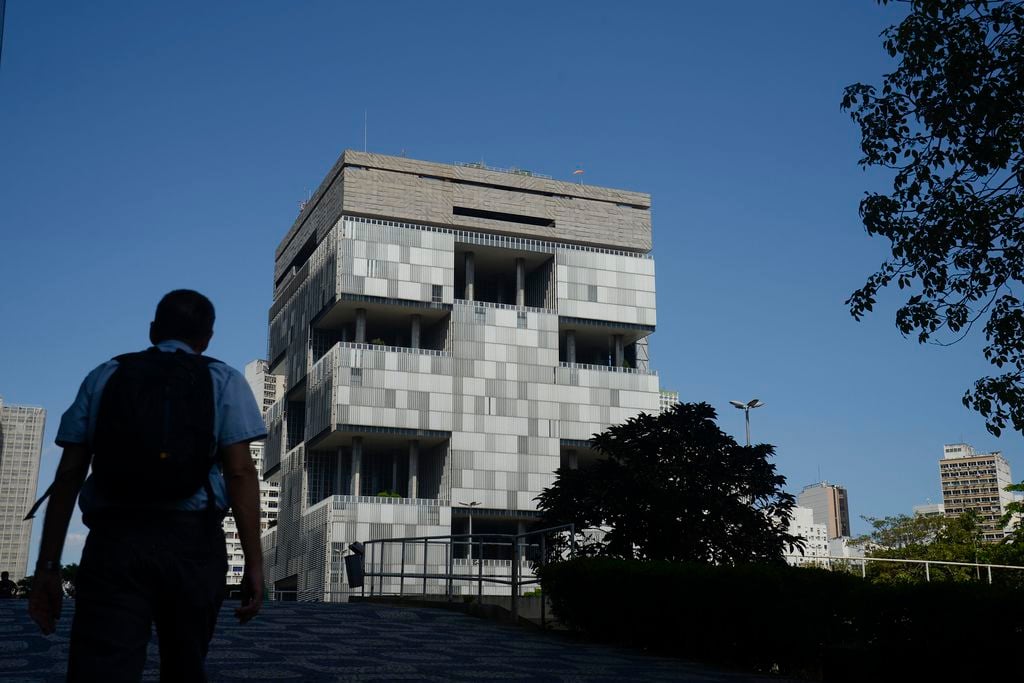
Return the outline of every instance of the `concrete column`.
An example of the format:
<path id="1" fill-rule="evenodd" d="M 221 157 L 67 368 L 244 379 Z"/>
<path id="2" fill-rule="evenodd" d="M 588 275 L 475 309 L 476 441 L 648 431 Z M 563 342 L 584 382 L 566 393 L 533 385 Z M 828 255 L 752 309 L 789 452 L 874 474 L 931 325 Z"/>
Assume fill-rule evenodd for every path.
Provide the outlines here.
<path id="1" fill-rule="evenodd" d="M 515 258 L 516 282 L 516 306 L 521 307 L 525 306 L 525 288 L 526 284 L 525 275 L 525 258 Z"/>
<path id="2" fill-rule="evenodd" d="M 415 440 L 409 442 L 409 464 L 408 495 L 409 498 L 418 498 L 418 468 L 419 442 Z"/>
<path id="3" fill-rule="evenodd" d="M 350 495 L 356 496 L 360 495 L 361 488 L 362 458 L 362 437 L 353 437 L 352 447 L 351 451 L 352 455 L 351 478 L 351 491 Z"/>
<path id="4" fill-rule="evenodd" d="M 347 493 L 342 489 L 343 475 L 343 466 L 344 449 L 338 448 L 336 455 L 336 473 L 333 491 L 334 495 L 344 495 Z"/>
<path id="5" fill-rule="evenodd" d="M 397 454 L 393 453 L 391 457 L 392 463 L 392 474 L 391 483 L 388 490 L 398 492 L 398 459 Z"/>
<path id="6" fill-rule="evenodd" d="M 465 252 L 465 289 L 464 298 L 468 301 L 474 301 L 475 269 L 475 261 L 473 252 Z"/>
<path id="7" fill-rule="evenodd" d="M 569 363 L 576 363 L 576 334 L 575 330 L 566 330 L 566 361 Z"/>
<path id="8" fill-rule="evenodd" d="M 579 468 L 578 461 L 578 452 L 575 450 L 568 450 L 567 453 L 567 465 L 570 470 L 575 470 Z"/>
<path id="9" fill-rule="evenodd" d="M 623 335 L 613 335 L 614 349 L 614 361 L 615 367 L 624 367 L 624 352 Z"/>
<path id="10" fill-rule="evenodd" d="M 421 315 L 417 314 L 411 315 L 411 340 L 410 344 L 411 348 L 417 349 L 421 348 Z"/>
<path id="11" fill-rule="evenodd" d="M 360 308 L 356 310 L 355 331 L 355 343 L 366 343 L 366 309 Z"/>
<path id="12" fill-rule="evenodd" d="M 517 521 L 517 534 L 524 534 L 526 531 L 526 523 L 522 520 Z M 521 543 L 525 541 L 525 539 L 521 539 Z"/>

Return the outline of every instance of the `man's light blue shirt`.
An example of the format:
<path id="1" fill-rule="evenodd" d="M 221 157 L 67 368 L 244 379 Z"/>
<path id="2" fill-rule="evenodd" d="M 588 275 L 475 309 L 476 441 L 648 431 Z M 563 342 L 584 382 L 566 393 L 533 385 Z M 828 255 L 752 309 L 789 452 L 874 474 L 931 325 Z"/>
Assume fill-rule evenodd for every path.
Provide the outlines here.
<path id="1" fill-rule="evenodd" d="M 218 448 L 237 443 L 257 440 L 266 437 L 266 428 L 254 395 L 241 373 L 220 361 L 209 364 L 213 387 L 214 409 L 214 432 Z M 86 376 L 73 403 L 62 416 L 56 439 L 57 445 L 80 444 L 91 445 L 96 425 L 103 388 L 118 366 L 117 360 L 110 360 L 100 365 Z M 79 500 L 81 511 L 85 514 L 110 505 L 100 496 L 90 473 L 83 486 Z M 215 503 L 222 511 L 228 508 L 225 479 L 219 462 L 210 470 L 210 481 Z M 168 506 L 175 510 L 198 511 L 207 509 L 207 495 L 205 487 L 201 487 L 192 497 Z M 166 340 L 155 346 L 163 352 L 172 352 L 179 350 L 196 353 L 189 345 L 177 340 Z"/>

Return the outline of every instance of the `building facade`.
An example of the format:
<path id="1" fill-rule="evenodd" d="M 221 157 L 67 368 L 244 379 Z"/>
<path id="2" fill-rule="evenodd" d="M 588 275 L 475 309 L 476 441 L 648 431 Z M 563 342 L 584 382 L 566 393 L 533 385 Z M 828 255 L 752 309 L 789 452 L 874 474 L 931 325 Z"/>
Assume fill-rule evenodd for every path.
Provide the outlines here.
<path id="1" fill-rule="evenodd" d="M 283 396 L 283 377 L 271 374 L 266 360 L 257 359 L 247 364 L 244 369 L 245 378 L 260 406 L 265 420 L 269 408 Z M 226 584 L 231 585 L 240 584 L 244 571 L 244 555 L 238 534 L 237 525 L 233 515 L 229 514 L 225 518 L 223 523 L 228 559 L 228 566 Z M 279 501 L 279 486 L 277 482 L 260 480 L 260 507 L 261 511 L 260 530 L 264 532 L 276 525 Z M 250 443 L 250 452 L 258 472 L 263 472 L 263 456 L 265 445 L 263 441 Z"/>
<path id="2" fill-rule="evenodd" d="M 979 517 L 983 538 L 988 541 L 1000 541 L 1007 533 L 999 521 L 1006 511 L 1006 506 L 1014 500 L 1013 494 L 1004 488 L 1013 483 L 1009 464 L 1000 452 L 977 453 L 969 444 L 946 444 L 939 466 L 943 497 L 943 507 L 946 516 L 956 516 L 973 509 Z"/>
<path id="3" fill-rule="evenodd" d="M 43 408 L 4 404 L 0 397 L 0 571 L 7 571 L 14 582 L 22 578 L 28 573 L 29 546 L 33 521 L 22 521 L 35 500 L 42 447 L 43 432 L 45 425 L 45 412 Z"/>
<path id="4" fill-rule="evenodd" d="M 943 516 L 945 513 L 945 509 L 943 503 L 931 503 L 926 503 L 913 506 L 912 511 L 914 516 L 931 517 Z"/>
<path id="5" fill-rule="evenodd" d="M 786 560 L 791 566 L 824 566 L 828 563 L 829 549 L 829 539 L 826 525 L 815 521 L 814 511 L 808 507 L 795 506 L 793 510 L 788 533 L 804 537 L 805 545 L 803 554 L 798 551 L 787 555 Z"/>
<path id="6" fill-rule="evenodd" d="M 847 491 L 844 487 L 824 481 L 804 487 L 798 497 L 798 505 L 813 510 L 815 523 L 826 525 L 829 539 L 850 536 L 849 508 Z"/>
<path id="7" fill-rule="evenodd" d="M 471 521 L 474 533 L 516 533 L 537 519 L 535 496 L 554 481 L 554 470 L 590 459 L 589 437 L 640 412 L 655 413 L 659 408 L 659 379 L 650 369 L 646 342 L 656 323 L 649 195 L 551 180 L 521 171 L 503 172 L 474 165 L 457 166 L 348 151 L 337 162 L 277 248 L 269 329 L 269 371 L 283 378 L 285 395 L 270 408 L 263 476 L 281 485 L 279 523 L 263 536 L 268 579 L 278 591 L 295 591 L 301 599 L 343 599 L 348 589 L 341 561 L 351 541 L 467 532 Z M 414 548 L 405 559 L 410 566 L 444 570 L 445 552 Z M 484 555 L 485 572 L 501 572 L 502 558 Z"/>
<path id="8" fill-rule="evenodd" d="M 674 406 L 679 403 L 679 392 L 661 389 L 659 399 L 659 409 L 661 413 L 671 409 Z"/>

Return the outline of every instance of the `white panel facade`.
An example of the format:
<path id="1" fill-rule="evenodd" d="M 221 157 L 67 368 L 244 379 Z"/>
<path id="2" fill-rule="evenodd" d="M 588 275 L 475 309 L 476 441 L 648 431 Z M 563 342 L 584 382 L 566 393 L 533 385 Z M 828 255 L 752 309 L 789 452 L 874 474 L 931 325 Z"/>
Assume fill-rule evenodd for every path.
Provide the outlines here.
<path id="1" fill-rule="evenodd" d="M 263 473 L 280 487 L 278 524 L 263 535 L 268 579 L 284 596 L 292 591 L 301 599 L 343 599 L 349 592 L 342 559 L 353 541 L 464 533 L 470 501 L 476 533 L 516 533 L 537 518 L 535 497 L 554 482 L 556 468 L 576 465 L 576 449 L 586 449 L 590 436 L 640 413 L 659 411 L 659 377 L 648 371 L 646 338 L 655 324 L 654 263 L 647 255 L 445 226 L 388 221 L 385 206 L 379 218 L 338 216 L 331 229 L 318 229 L 304 247 L 279 250 L 279 272 L 270 319 L 269 368 L 284 378 L 285 395 L 267 410 L 268 435 Z M 509 572 L 508 560 L 484 556 L 485 573 Z M 422 572 L 422 550 L 411 550 L 405 564 Z M 577 345 L 600 364 L 575 363 Z M 446 560 L 432 551 L 426 564 L 441 571 Z M 290 232 L 302 239 L 313 233 L 300 226 Z M 468 557 L 447 558 L 470 571 Z M 428 592 L 444 588 L 428 581 Z"/>

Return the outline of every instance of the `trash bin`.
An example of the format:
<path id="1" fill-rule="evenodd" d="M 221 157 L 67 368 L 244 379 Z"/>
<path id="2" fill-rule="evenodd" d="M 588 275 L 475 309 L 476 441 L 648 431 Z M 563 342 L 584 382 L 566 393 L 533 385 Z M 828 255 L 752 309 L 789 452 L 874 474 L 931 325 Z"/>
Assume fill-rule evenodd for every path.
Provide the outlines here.
<path id="1" fill-rule="evenodd" d="M 349 555 L 344 558 L 348 585 L 351 588 L 358 588 L 363 586 L 364 574 L 364 549 L 361 543 L 351 543 L 349 547 L 353 554 Z"/>

